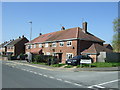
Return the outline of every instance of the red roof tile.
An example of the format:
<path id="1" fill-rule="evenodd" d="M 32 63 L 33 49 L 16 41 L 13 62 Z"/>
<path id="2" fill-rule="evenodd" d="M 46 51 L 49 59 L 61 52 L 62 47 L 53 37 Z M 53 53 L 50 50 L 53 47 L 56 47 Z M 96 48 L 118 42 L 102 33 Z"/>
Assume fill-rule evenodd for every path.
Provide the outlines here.
<path id="1" fill-rule="evenodd" d="M 42 48 L 34 48 L 30 50 L 31 53 L 36 54 L 40 54 L 42 51 L 41 52 Z"/>
<path id="2" fill-rule="evenodd" d="M 77 28 L 72 28 L 64 30 L 59 31 L 46 34 L 44 34 L 36 38 L 30 42 L 27 43 L 42 43 L 48 41 L 54 41 L 68 39 L 77 39 L 86 40 L 100 42 L 104 42 L 104 41 L 91 34 L 87 32 L 88 33 L 84 33 L 80 27 L 75 27 Z"/>
<path id="3" fill-rule="evenodd" d="M 108 49 L 101 45 L 96 43 L 93 44 L 87 49 L 82 52 L 83 53 L 95 53 L 96 54 L 103 51 L 108 52 L 112 52 L 112 50 Z"/>

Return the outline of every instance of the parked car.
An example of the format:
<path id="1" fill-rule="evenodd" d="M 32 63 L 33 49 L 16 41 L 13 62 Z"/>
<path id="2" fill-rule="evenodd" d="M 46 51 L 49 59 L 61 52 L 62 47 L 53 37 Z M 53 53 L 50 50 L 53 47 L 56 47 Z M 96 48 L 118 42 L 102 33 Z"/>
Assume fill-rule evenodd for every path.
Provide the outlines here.
<path id="1" fill-rule="evenodd" d="M 86 55 L 78 55 L 70 59 L 67 59 L 66 64 L 71 65 L 80 65 L 80 60 L 83 59 L 91 59 L 93 63 L 93 61 L 92 58 Z"/>

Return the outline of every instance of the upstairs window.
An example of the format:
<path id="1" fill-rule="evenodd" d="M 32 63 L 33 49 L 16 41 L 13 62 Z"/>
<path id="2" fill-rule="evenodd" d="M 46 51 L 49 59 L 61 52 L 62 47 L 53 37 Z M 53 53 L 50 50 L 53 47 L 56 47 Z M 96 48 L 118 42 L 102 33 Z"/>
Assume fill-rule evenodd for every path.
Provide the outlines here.
<path id="1" fill-rule="evenodd" d="M 60 47 L 63 47 L 64 46 L 64 42 L 60 42 Z"/>
<path id="2" fill-rule="evenodd" d="M 67 41 L 67 46 L 69 46 L 67 47 L 72 46 L 72 41 Z"/>
<path id="3" fill-rule="evenodd" d="M 45 43 L 45 47 L 48 47 L 48 43 Z"/>
<path id="4" fill-rule="evenodd" d="M 34 44 L 34 48 L 36 48 L 36 44 Z"/>
<path id="5" fill-rule="evenodd" d="M 30 48 L 32 48 L 32 45 L 30 45 Z"/>
<path id="6" fill-rule="evenodd" d="M 39 44 L 39 48 L 43 47 L 42 46 L 42 44 Z"/>
<path id="7" fill-rule="evenodd" d="M 56 43 L 52 43 L 52 47 L 56 47 Z"/>

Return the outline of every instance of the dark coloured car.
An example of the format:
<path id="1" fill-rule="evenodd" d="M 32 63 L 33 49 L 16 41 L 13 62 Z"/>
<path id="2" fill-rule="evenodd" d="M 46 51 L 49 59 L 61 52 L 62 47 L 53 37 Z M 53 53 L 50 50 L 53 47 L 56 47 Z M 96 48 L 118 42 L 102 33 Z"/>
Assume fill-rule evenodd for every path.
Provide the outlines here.
<path id="1" fill-rule="evenodd" d="M 83 59 L 91 59 L 92 61 L 92 58 L 86 55 L 78 55 L 70 59 L 67 59 L 66 64 L 71 65 L 80 65 L 80 60 Z"/>

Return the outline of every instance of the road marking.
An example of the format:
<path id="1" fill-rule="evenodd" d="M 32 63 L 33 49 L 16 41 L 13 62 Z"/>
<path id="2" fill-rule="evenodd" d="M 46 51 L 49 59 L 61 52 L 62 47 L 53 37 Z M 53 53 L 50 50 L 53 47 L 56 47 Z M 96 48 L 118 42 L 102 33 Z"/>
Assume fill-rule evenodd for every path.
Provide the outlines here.
<path id="1" fill-rule="evenodd" d="M 75 83 L 72 84 L 79 86 L 83 86 L 82 85 Z"/>
<path id="2" fill-rule="evenodd" d="M 53 79 L 55 77 L 50 76 L 48 77 Z"/>
<path id="3" fill-rule="evenodd" d="M 47 75 L 43 75 L 45 77 L 49 77 Z"/>
<path id="4" fill-rule="evenodd" d="M 37 72 L 32 72 L 35 74 L 37 74 Z"/>
<path id="5" fill-rule="evenodd" d="M 105 87 L 97 85 L 94 86 L 100 88 L 105 88 Z"/>
<path id="6" fill-rule="evenodd" d="M 29 73 L 29 70 L 25 70 L 28 71 Z"/>
<path id="7" fill-rule="evenodd" d="M 119 81 L 120 79 L 118 79 L 116 80 L 110 81 L 99 84 L 90 86 L 87 88 L 91 88 L 95 86 L 97 87 L 101 87 L 101 88 L 103 87 L 99 85 L 103 85 L 115 82 Z"/>
<path id="8" fill-rule="evenodd" d="M 57 80 L 62 81 L 62 79 L 56 78 Z"/>
<path id="9" fill-rule="evenodd" d="M 38 73 L 38 75 L 43 75 L 40 73 Z"/>
<path id="10" fill-rule="evenodd" d="M 32 73 L 34 72 L 32 71 L 28 71 Z"/>
<path id="11" fill-rule="evenodd" d="M 25 71 L 27 69 L 21 69 Z"/>
<path id="12" fill-rule="evenodd" d="M 72 83 L 73 82 L 67 81 L 65 80 L 64 82 L 68 83 Z"/>
<path id="13" fill-rule="evenodd" d="M 28 64 L 24 64 L 19 62 L 20 63 L 16 62 L 12 62 L 14 63 L 24 65 L 33 67 L 42 69 L 51 70 L 53 69 L 43 68 L 45 67 L 40 67 Z"/>

